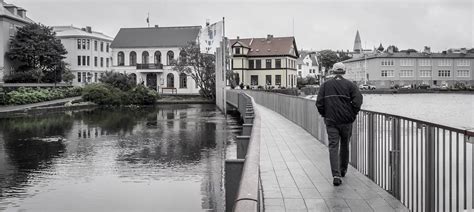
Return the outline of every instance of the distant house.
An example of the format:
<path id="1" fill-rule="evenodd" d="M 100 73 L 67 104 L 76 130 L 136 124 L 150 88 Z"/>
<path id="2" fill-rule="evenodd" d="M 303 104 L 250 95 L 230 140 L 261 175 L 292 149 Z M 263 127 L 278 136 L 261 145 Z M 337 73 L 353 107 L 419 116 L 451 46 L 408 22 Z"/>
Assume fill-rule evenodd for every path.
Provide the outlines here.
<path id="1" fill-rule="evenodd" d="M 31 19 L 26 16 L 26 10 L 20 7 L 7 3 L 2 0 L 0 0 L 0 82 L 4 82 L 4 76 L 10 74 L 13 69 L 13 64 L 5 55 L 9 48 L 9 43 L 11 37 L 15 36 L 18 28 L 23 26 L 29 23 L 34 23 Z"/>
<path id="2" fill-rule="evenodd" d="M 230 40 L 230 46 L 232 50 L 232 55 L 231 68 L 237 75 L 236 83 L 238 84 L 242 83 L 254 87 L 262 86 L 285 87 L 296 87 L 296 80 L 297 76 L 296 61 L 299 57 L 299 53 L 297 49 L 295 37 L 273 37 L 273 35 L 269 35 L 265 38 L 239 38 Z"/>
<path id="3" fill-rule="evenodd" d="M 367 54 L 344 61 L 343 62 L 346 66 L 346 78 L 352 81 L 360 83 L 367 82 L 375 85 L 380 88 L 387 88 L 396 85 L 418 85 L 425 84 L 437 86 L 444 85 L 453 85 L 456 83 L 462 83 L 465 85 L 474 85 L 474 78 L 473 74 L 474 64 L 474 54 L 468 52 L 464 49 L 456 53 L 449 52 L 435 53 L 430 52 L 430 48 L 426 46 L 424 52 L 393 52 L 390 46 L 387 52 L 382 52 Z"/>
<path id="4" fill-rule="evenodd" d="M 67 51 L 67 54 L 65 60 L 69 65 L 70 69 L 75 76 L 73 81 L 73 85 L 81 85 L 98 82 L 101 76 L 107 71 L 112 71 L 112 51 L 110 47 L 113 38 L 110 37 L 99 32 L 93 31 L 91 27 L 79 28 L 72 26 L 54 26 L 53 30 Z"/>
<path id="5" fill-rule="evenodd" d="M 223 39 L 223 29 L 224 25 L 223 21 L 220 21 L 212 24 L 207 21 L 205 27 L 202 28 L 200 33 L 199 35 L 199 39 L 200 49 L 202 53 L 213 54 L 215 53 L 217 48 L 220 47 L 220 44 Z"/>
<path id="6" fill-rule="evenodd" d="M 113 58 L 113 70 L 117 72 L 130 74 L 134 77 L 137 83 L 141 83 L 151 88 L 158 89 L 165 88 L 176 89 L 178 93 L 198 93 L 199 89 L 197 85 L 191 77 L 183 73 L 179 73 L 173 70 L 172 61 L 180 59 L 182 54 L 180 49 L 192 42 L 199 43 L 199 35 L 201 30 L 201 26 L 190 26 L 162 27 L 156 26 L 145 28 L 121 28 L 111 45 Z"/>
<path id="7" fill-rule="evenodd" d="M 319 70 L 319 62 L 317 58 L 317 53 L 314 51 L 306 51 L 300 50 L 299 52 L 300 54 L 298 59 L 297 60 L 297 69 L 298 77 L 300 77 L 304 78 L 308 76 L 312 76 L 313 77 L 318 78 L 318 75 L 320 75 Z"/>

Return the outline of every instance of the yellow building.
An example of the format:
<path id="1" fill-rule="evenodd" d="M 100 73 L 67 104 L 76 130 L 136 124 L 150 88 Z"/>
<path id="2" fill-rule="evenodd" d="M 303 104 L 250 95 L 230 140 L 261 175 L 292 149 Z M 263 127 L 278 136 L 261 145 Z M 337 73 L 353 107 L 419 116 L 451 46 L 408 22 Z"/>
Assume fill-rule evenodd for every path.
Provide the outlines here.
<path id="1" fill-rule="evenodd" d="M 248 85 L 254 88 L 259 86 L 266 87 L 272 87 L 279 88 L 283 87 L 290 88 L 296 87 L 297 77 L 296 60 L 298 59 L 299 55 L 294 37 L 275 37 L 269 35 L 265 38 L 246 38 L 242 39 L 238 37 L 230 40 L 230 44 L 232 51 L 232 60 L 231 67 L 234 73 L 237 73 L 236 83 L 239 84 Z"/>

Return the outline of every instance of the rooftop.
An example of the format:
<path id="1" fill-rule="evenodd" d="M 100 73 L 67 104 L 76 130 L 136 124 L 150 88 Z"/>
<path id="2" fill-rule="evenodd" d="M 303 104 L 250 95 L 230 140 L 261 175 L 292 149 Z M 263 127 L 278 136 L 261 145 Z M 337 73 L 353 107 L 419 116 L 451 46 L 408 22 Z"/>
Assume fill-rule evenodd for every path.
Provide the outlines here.
<path id="1" fill-rule="evenodd" d="M 233 46 L 238 43 L 239 44 L 250 49 L 248 56 L 270 56 L 285 55 L 294 57 L 298 57 L 299 55 L 296 45 L 295 37 L 274 37 L 270 35 L 265 38 L 246 38 L 230 39 L 230 45 Z"/>
<path id="2" fill-rule="evenodd" d="M 159 27 L 137 28 L 121 28 L 112 43 L 111 48 L 133 48 L 156 47 L 181 47 L 185 46 L 190 42 L 197 41 L 198 36 L 202 26 L 179 26 L 175 27 Z"/>
<path id="3" fill-rule="evenodd" d="M 92 29 L 89 33 L 86 28 L 82 28 L 75 27 L 71 25 L 72 26 L 53 26 L 53 31 L 56 32 L 56 36 L 60 38 L 73 37 L 84 37 L 95 38 L 110 41 L 114 40 L 113 39 L 113 38 L 104 34 L 100 32 L 92 31 Z"/>
<path id="4" fill-rule="evenodd" d="M 27 23 L 33 23 L 34 21 L 27 17 L 26 14 L 26 10 L 22 8 L 12 4 L 9 4 L 5 2 L 3 1 L 4 0 L 0 1 L 0 17 L 4 17 L 18 21 L 26 24 Z M 16 13 L 14 12 L 14 8 L 16 8 Z"/>

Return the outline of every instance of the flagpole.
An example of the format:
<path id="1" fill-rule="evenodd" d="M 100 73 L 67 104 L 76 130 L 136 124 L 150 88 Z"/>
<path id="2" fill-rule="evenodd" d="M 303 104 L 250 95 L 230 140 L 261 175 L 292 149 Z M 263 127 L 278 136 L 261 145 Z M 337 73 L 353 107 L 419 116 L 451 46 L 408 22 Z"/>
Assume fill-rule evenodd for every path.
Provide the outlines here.
<path id="1" fill-rule="evenodd" d="M 222 48 L 223 56 L 223 73 L 222 73 L 224 77 L 223 83 L 224 85 L 222 89 L 223 89 L 223 105 L 225 117 L 227 118 L 227 114 L 226 99 L 226 93 L 227 79 L 226 74 L 227 72 L 226 67 L 227 69 L 226 58 L 226 47 L 227 47 L 226 43 L 227 41 L 225 35 L 225 17 L 222 18 L 223 24 L 223 44 Z"/>
<path id="2" fill-rule="evenodd" d="M 149 13 L 148 11 L 147 21 L 148 27 L 150 27 L 149 20 Z"/>

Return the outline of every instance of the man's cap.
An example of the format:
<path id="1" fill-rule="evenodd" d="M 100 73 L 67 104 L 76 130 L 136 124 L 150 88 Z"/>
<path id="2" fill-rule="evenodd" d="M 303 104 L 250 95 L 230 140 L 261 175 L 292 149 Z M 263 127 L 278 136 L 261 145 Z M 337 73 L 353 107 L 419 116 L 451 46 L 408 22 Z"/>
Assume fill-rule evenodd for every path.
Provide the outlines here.
<path id="1" fill-rule="evenodd" d="M 335 63 L 333 66 L 333 73 L 336 74 L 345 74 L 345 65 L 341 62 L 337 62 L 339 63 Z"/>

